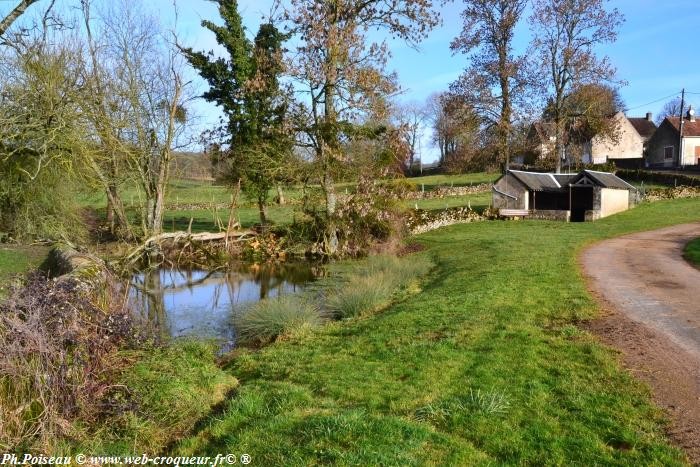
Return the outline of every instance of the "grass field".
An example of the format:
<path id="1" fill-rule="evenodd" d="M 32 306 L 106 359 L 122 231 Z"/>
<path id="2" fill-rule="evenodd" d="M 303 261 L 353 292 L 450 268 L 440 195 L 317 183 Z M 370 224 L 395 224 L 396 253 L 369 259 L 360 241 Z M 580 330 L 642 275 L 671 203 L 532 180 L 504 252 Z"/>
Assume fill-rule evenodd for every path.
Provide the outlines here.
<path id="1" fill-rule="evenodd" d="M 0 245 L 0 299 L 6 294 L 9 279 L 13 276 L 23 274 L 32 268 L 38 267 L 43 261 L 48 253 L 48 248 L 39 246 L 20 246 Z"/>
<path id="2" fill-rule="evenodd" d="M 178 446 L 181 453 L 247 452 L 258 465 L 360 464 L 365 465 L 426 465 L 520 464 L 539 465 L 683 465 L 685 457 L 666 442 L 661 414 L 651 404 L 648 391 L 621 369 L 617 356 L 576 325 L 597 315 L 597 309 L 581 278 L 576 258 L 582 247 L 598 239 L 700 219 L 700 203 L 691 199 L 645 204 L 633 210 L 593 223 L 570 224 L 541 221 L 487 222 L 449 227 L 419 237 L 438 266 L 423 292 L 375 316 L 327 326 L 311 336 L 285 341 L 259 351 L 238 353 L 228 371 L 242 382 L 237 395 Z"/>
<path id="3" fill-rule="evenodd" d="M 192 218 L 192 232 L 217 231 L 220 224 L 224 226 L 228 224 L 228 209 L 221 206 L 231 202 L 231 190 L 227 187 L 206 182 L 182 180 L 172 180 L 166 198 L 167 208 L 164 218 L 164 227 L 165 231 L 186 230 Z M 474 173 L 457 175 L 437 175 L 407 178 L 408 182 L 415 186 L 416 190 L 424 189 L 430 191 L 440 187 L 455 187 L 476 185 L 493 182 L 500 175 L 492 173 Z M 403 202 L 404 207 L 411 209 L 416 208 L 430 210 L 437 210 L 470 205 L 477 210 L 483 210 L 491 204 L 491 192 L 486 192 L 467 196 L 459 196 Z M 294 218 L 295 204 L 279 206 L 271 202 L 268 208 L 268 219 L 279 226 L 291 223 Z M 243 227 L 249 227 L 259 222 L 258 208 L 242 196 L 236 214 Z M 105 203 L 104 195 L 99 192 L 85 196 L 80 200 L 83 205 L 93 207 L 103 214 Z M 133 189 L 128 189 L 123 192 L 123 200 L 128 208 L 139 203 L 138 192 Z M 285 189 L 285 197 L 293 203 L 302 197 L 300 189 L 293 187 Z M 663 186 L 638 183 L 632 184 L 645 190 L 653 188 L 663 188 Z M 339 192 L 354 189 L 351 183 L 339 183 L 338 188 Z M 271 193 L 270 200 L 275 196 Z M 134 214 L 134 209 L 129 209 Z"/>
<path id="4" fill-rule="evenodd" d="M 164 230 L 186 230 L 192 218 L 192 232 L 217 231 L 220 222 L 225 227 L 228 223 L 229 209 L 221 207 L 231 202 L 231 188 L 206 182 L 199 182 L 183 180 L 173 180 L 166 198 L 167 208 L 164 218 Z M 447 187 L 470 186 L 494 181 L 499 175 L 486 173 L 457 175 L 441 175 L 411 178 L 407 179 L 418 190 L 423 189 L 429 191 L 441 186 Z M 432 210 L 470 205 L 479 211 L 490 205 L 491 194 L 487 192 L 468 196 L 460 196 L 404 202 L 404 207 Z M 300 206 L 292 204 L 279 206 L 271 202 L 268 211 L 268 219 L 279 226 L 293 222 L 295 208 Z M 244 228 L 259 222 L 258 208 L 242 196 L 236 214 Z M 99 192 L 81 197 L 80 202 L 83 206 L 95 208 L 100 214 L 104 214 L 105 200 L 104 195 Z M 131 189 L 126 189 L 122 195 L 127 209 L 135 215 L 130 207 L 139 204 L 138 191 Z M 294 187 L 285 189 L 285 197 L 292 202 L 301 199 L 302 194 L 299 189 Z M 338 191 L 353 190 L 353 184 L 338 184 Z"/>
<path id="5" fill-rule="evenodd" d="M 187 230 L 191 218 L 193 219 L 192 226 L 192 232 L 216 231 L 220 222 L 225 227 L 228 222 L 229 213 L 227 209 L 212 210 L 208 209 L 189 209 L 185 210 L 167 210 L 164 220 L 164 229 L 168 231 Z M 417 205 L 418 209 L 435 210 L 471 205 L 475 210 L 483 210 L 491 204 L 491 192 L 470 195 L 410 201 L 403 201 L 402 204 L 409 209 L 414 209 Z M 268 208 L 268 219 L 279 226 L 291 223 L 294 217 L 294 210 L 299 206 L 281 206 L 273 205 Z M 243 227 L 248 227 L 260 221 L 257 209 L 252 207 L 243 207 L 236 210 L 236 215 Z"/>
<path id="6" fill-rule="evenodd" d="M 440 186 L 469 186 L 494 182 L 500 175 L 499 173 L 492 173 L 480 172 L 478 173 L 473 173 L 454 175 L 437 175 L 407 178 L 408 181 L 414 184 L 420 189 L 423 184 L 426 190 L 434 189 Z"/>
<path id="7" fill-rule="evenodd" d="M 690 262 L 694 264 L 700 268 L 700 237 L 690 242 L 686 247 L 684 253 L 685 258 Z"/>
<path id="8" fill-rule="evenodd" d="M 230 203 L 232 190 L 228 187 L 208 182 L 181 180 L 171 180 L 166 196 L 167 205 L 186 204 L 201 204 Z M 441 186 L 447 187 L 467 186 L 493 182 L 500 175 L 491 173 L 475 173 L 471 174 L 451 175 L 441 175 L 407 178 L 406 180 L 418 189 L 424 188 L 429 191 Z M 80 200 L 81 205 L 99 208 L 104 207 L 106 200 L 103 193 L 97 192 L 83 195 Z M 125 188 L 122 192 L 123 201 L 128 206 L 138 204 L 139 200 L 138 190 L 131 188 Z M 285 196 L 290 199 L 299 199 L 301 195 L 301 190 L 295 186 L 284 190 Z M 339 183 L 337 186 L 340 193 L 347 189 L 351 190 L 354 185 L 350 183 Z M 276 192 L 270 192 L 270 199 L 272 199 Z M 241 197 L 242 204 L 246 204 L 246 199 Z"/>

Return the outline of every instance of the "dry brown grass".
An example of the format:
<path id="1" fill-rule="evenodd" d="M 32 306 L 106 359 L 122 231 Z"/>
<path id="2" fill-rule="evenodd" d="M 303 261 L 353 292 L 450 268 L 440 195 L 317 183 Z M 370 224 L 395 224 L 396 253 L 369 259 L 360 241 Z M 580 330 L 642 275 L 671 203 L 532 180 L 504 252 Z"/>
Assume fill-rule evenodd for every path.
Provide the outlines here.
<path id="1" fill-rule="evenodd" d="M 53 281 L 36 274 L 30 278 L 26 286 L 13 292 L 0 306 L 0 433 L 0 451 L 50 451 L 56 439 L 76 436 L 74 421 L 90 422 L 99 418 L 103 408 L 101 404 L 110 389 L 109 377 L 118 367 L 118 359 L 114 358 L 117 349 L 126 345 L 133 334 L 129 315 L 122 305 L 121 293 L 114 289 L 103 290 L 97 301 L 87 285 L 74 279 Z"/>

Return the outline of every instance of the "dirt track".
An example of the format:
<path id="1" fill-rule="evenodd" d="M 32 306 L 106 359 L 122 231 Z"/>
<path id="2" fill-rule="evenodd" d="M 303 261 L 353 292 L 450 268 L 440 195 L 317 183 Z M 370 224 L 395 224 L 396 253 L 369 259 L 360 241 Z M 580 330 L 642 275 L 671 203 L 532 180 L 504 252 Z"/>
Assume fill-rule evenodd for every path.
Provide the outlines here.
<path id="1" fill-rule="evenodd" d="M 606 343 L 622 351 L 625 364 L 635 375 L 651 385 L 656 403 L 667 410 L 673 422 L 668 434 L 688 453 L 691 462 L 700 466 L 700 270 L 689 265 L 682 257 L 682 251 L 687 242 L 700 236 L 700 222 L 640 233 L 601 242 L 585 250 L 581 257 L 581 263 L 592 292 L 598 297 L 606 312 L 603 317 L 589 324 L 589 328 Z"/>

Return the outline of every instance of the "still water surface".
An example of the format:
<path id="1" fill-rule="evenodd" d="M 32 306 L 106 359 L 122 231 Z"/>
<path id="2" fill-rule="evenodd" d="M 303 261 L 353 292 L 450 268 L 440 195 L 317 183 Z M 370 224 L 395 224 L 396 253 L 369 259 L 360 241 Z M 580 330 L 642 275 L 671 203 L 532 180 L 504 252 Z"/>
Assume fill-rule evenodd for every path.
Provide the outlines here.
<path id="1" fill-rule="evenodd" d="M 226 271 L 217 271 L 162 269 L 137 274 L 133 277 L 130 296 L 133 307 L 156 331 L 163 338 L 174 337 L 215 338 L 227 347 L 232 346 L 235 341 L 234 315 L 243 311 L 253 303 L 263 299 L 301 291 L 319 274 L 319 268 L 305 263 L 237 265 Z"/>

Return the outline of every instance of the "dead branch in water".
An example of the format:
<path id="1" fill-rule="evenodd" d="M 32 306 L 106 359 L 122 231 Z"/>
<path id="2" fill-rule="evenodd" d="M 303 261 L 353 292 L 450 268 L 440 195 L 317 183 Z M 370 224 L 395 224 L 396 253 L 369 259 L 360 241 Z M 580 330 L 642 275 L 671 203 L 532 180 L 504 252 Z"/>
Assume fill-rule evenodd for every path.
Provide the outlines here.
<path id="1" fill-rule="evenodd" d="M 181 231 L 175 232 L 163 233 L 150 237 L 126 256 L 124 260 L 127 265 L 131 265 L 143 258 L 145 253 L 154 249 L 162 249 L 162 245 L 167 242 L 171 244 L 182 244 L 186 247 L 193 244 L 200 243 L 219 242 L 223 241 L 228 245 L 229 243 L 245 241 L 247 238 L 256 236 L 258 234 L 251 230 L 246 230 L 242 231 L 234 231 L 214 233 L 206 232 L 191 234 L 193 233 Z"/>

